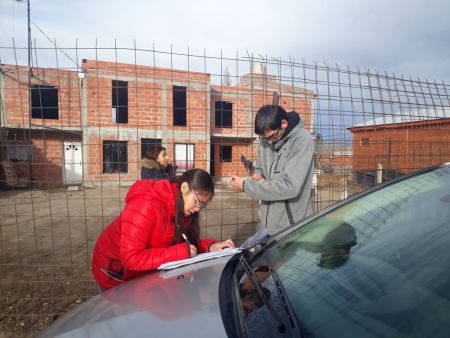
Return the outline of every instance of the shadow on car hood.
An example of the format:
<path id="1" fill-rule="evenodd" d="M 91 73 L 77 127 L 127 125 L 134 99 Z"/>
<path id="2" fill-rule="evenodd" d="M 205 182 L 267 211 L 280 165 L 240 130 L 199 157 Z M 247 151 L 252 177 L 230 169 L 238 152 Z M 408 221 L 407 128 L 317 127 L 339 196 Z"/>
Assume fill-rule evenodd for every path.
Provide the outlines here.
<path id="1" fill-rule="evenodd" d="M 38 336 L 41 337 L 181 337 L 227 337 L 222 321 L 219 306 L 218 292 L 220 276 L 225 265 L 231 257 L 223 257 L 171 270 L 153 272 L 104 292 L 87 301 L 55 322 Z"/>

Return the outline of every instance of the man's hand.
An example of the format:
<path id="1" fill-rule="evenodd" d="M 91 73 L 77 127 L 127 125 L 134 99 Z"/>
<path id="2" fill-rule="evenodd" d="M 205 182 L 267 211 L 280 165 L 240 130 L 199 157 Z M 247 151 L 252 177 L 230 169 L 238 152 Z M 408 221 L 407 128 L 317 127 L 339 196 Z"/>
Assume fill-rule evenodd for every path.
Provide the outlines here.
<path id="1" fill-rule="evenodd" d="M 218 242 L 211 244 L 210 248 L 209 249 L 210 252 L 218 251 L 222 250 L 226 248 L 234 248 L 235 246 L 232 240 L 230 239 L 228 239 L 222 242 Z"/>
<path id="2" fill-rule="evenodd" d="M 242 192 L 244 191 L 243 184 L 244 180 L 242 177 L 236 176 L 232 176 L 231 183 L 231 185 L 232 189 L 238 192 Z"/>
<path id="3" fill-rule="evenodd" d="M 252 177 L 253 180 L 258 181 L 265 181 L 264 175 L 263 177 L 262 175 L 258 173 L 254 173 Z"/>

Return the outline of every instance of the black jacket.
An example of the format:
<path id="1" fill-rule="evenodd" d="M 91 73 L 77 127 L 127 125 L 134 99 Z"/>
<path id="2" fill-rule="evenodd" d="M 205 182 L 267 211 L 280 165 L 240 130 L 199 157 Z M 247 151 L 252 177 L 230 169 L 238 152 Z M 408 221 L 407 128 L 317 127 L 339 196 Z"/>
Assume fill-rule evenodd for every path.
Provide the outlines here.
<path id="1" fill-rule="evenodd" d="M 156 161 L 149 159 L 144 158 L 142 161 L 141 175 L 141 179 L 147 179 L 156 180 L 167 179 L 172 176 L 175 176 L 175 171 L 176 173 L 177 166 L 168 165 L 167 167 L 163 167 Z"/>

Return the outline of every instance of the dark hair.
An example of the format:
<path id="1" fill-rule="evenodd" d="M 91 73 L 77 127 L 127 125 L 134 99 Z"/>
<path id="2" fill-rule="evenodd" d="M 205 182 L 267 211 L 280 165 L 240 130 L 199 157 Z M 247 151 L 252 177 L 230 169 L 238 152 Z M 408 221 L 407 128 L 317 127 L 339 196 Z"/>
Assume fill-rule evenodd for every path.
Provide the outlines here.
<path id="1" fill-rule="evenodd" d="M 180 176 L 170 178 L 170 182 L 176 182 L 179 184 L 180 188 L 177 195 L 176 202 L 176 206 L 175 223 L 183 227 L 184 209 L 184 202 L 181 191 L 181 184 L 184 182 L 188 183 L 190 188 L 201 193 L 211 194 L 211 199 L 214 194 L 214 184 L 212 178 L 209 173 L 201 169 L 192 169 L 185 172 Z M 189 240 L 193 245 L 198 246 L 200 236 L 199 221 L 199 217 L 198 212 L 189 216 L 189 227 L 186 234 Z M 181 240 L 181 231 L 175 226 L 174 243 L 179 243 Z"/>
<path id="2" fill-rule="evenodd" d="M 145 152 L 143 157 L 154 160 L 156 161 L 158 156 L 159 155 L 161 151 L 166 150 L 166 151 L 168 150 L 164 147 L 158 144 L 148 144 L 146 147 Z"/>
<path id="3" fill-rule="evenodd" d="M 286 112 L 281 106 L 275 105 L 264 105 L 257 111 L 255 119 L 255 132 L 257 135 L 261 135 L 265 132 L 271 130 L 275 130 L 281 127 L 281 123 L 283 119 L 286 119 Z"/>

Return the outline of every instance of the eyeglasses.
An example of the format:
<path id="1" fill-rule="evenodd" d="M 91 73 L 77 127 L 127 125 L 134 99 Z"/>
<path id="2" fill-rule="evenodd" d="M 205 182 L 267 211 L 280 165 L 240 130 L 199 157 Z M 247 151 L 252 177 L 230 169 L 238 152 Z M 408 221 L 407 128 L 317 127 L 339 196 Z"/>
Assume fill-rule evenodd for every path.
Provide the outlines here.
<path id="1" fill-rule="evenodd" d="M 278 135 L 281 128 L 280 126 L 271 136 L 265 137 L 267 136 L 260 135 L 260 139 L 262 139 L 266 141 L 267 142 L 273 142 L 278 141 Z"/>
<path id="2" fill-rule="evenodd" d="M 198 208 L 202 209 L 206 208 L 206 203 L 204 203 L 200 202 L 198 197 L 194 190 L 193 190 L 191 186 L 190 185 L 190 190 L 192 193 L 194 197 L 195 201 L 195 207 L 200 207 Z"/>

